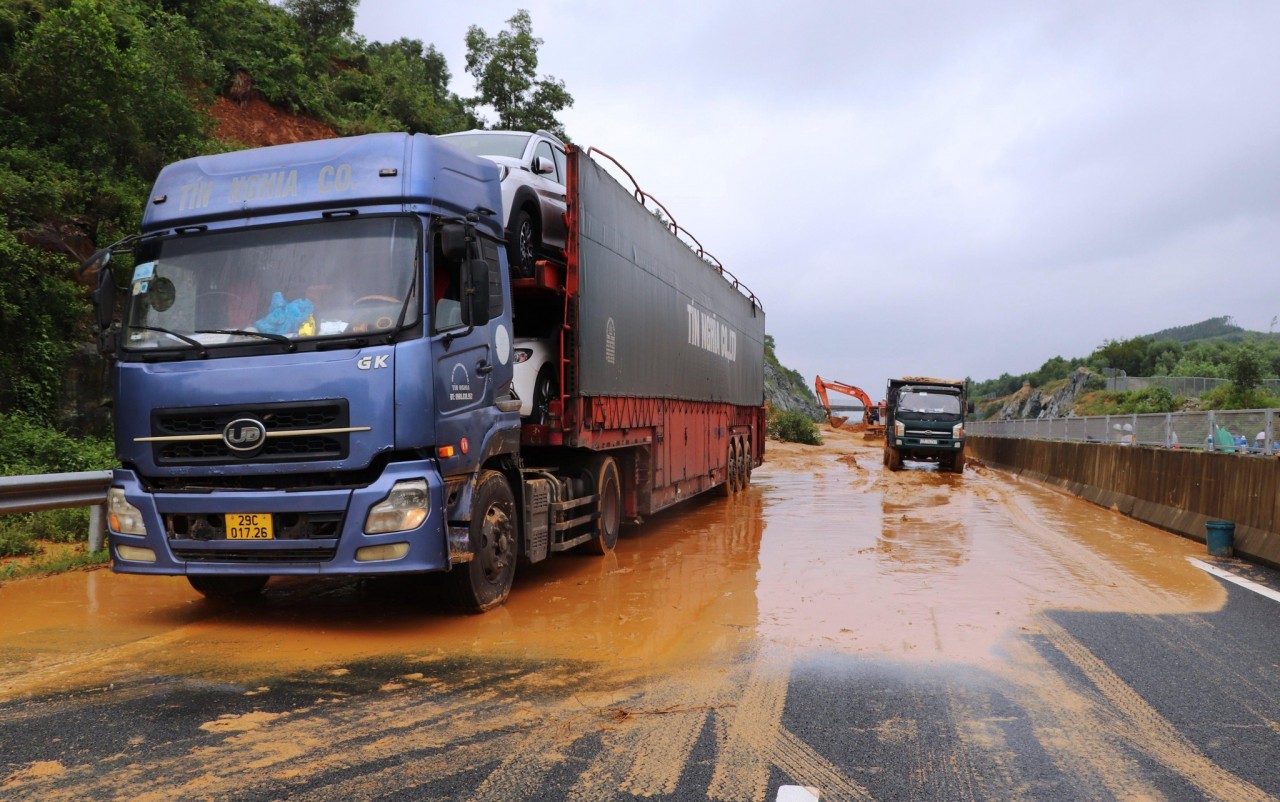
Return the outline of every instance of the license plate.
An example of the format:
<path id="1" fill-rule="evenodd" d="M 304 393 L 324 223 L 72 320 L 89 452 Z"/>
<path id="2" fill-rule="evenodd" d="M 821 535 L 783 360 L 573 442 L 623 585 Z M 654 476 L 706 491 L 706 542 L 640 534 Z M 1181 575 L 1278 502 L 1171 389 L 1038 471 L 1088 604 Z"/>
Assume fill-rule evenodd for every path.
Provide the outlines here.
<path id="1" fill-rule="evenodd" d="M 268 540 L 273 539 L 273 526 L 271 514 L 226 514 L 225 521 L 226 539 L 231 540 Z"/>
<path id="2" fill-rule="evenodd" d="M 935 445 L 939 443 L 937 439 L 921 439 L 919 442 L 923 444 Z"/>

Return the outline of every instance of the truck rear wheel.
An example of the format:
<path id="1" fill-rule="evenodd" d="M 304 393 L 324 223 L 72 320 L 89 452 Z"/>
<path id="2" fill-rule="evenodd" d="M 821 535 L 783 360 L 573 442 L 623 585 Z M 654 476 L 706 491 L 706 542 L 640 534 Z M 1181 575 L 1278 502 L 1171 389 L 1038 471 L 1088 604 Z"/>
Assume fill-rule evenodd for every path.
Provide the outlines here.
<path id="1" fill-rule="evenodd" d="M 595 536 L 584 544 L 590 552 L 602 555 L 607 554 L 615 548 L 620 531 L 622 502 L 621 495 L 621 484 L 616 462 L 612 457 L 603 456 L 593 460 L 590 467 L 591 479 L 595 485 L 597 524 Z"/>
<path id="2" fill-rule="evenodd" d="M 751 485 L 751 454 L 750 441 L 743 436 L 737 442 L 737 489 L 745 492 Z"/>
<path id="3" fill-rule="evenodd" d="M 495 471 L 485 471 L 479 479 L 472 502 L 472 516 L 469 524 L 471 544 L 474 556 L 471 561 L 454 567 L 447 576 L 450 587 L 449 600 L 454 607 L 470 612 L 483 612 L 502 604 L 510 593 L 515 570 L 518 544 L 514 498 L 506 477 Z"/>
<path id="4" fill-rule="evenodd" d="M 222 576 L 188 575 L 187 579 L 192 588 L 211 600 L 226 601 L 251 599 L 261 594 L 269 578 L 265 576 Z"/>

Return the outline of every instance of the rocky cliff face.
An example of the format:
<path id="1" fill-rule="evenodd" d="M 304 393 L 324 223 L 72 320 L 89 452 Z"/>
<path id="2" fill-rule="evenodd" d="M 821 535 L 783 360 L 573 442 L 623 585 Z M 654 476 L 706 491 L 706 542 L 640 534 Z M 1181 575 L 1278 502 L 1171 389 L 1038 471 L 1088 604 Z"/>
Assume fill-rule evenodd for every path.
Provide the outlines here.
<path id="1" fill-rule="evenodd" d="M 1070 416 L 1076 397 L 1083 389 L 1091 374 L 1087 368 L 1079 368 L 1068 380 L 1064 386 L 1052 394 L 1046 395 L 1041 390 L 1027 387 L 1014 394 L 995 416 L 998 420 L 1033 418 L 1057 418 Z"/>
<path id="2" fill-rule="evenodd" d="M 816 421 L 824 420 L 825 416 L 805 384 L 798 384 L 792 377 L 781 372 L 766 359 L 765 368 L 765 399 L 771 408 L 786 411 L 797 411 L 810 417 Z"/>

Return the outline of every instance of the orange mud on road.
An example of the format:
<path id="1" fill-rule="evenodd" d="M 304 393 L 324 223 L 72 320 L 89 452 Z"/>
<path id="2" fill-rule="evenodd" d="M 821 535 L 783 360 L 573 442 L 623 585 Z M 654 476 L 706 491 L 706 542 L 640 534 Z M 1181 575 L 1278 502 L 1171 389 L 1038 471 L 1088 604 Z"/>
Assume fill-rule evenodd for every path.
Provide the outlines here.
<path id="1" fill-rule="evenodd" d="M 1126 798 L 1162 798 L 1130 761 L 1115 756 L 1117 740 L 1222 799 L 1249 799 L 1257 789 L 1217 769 L 1044 614 L 1051 609 L 1177 616 L 1213 613 L 1226 601 L 1220 585 L 1186 561 L 1204 548 L 1097 507 L 974 464 L 960 477 L 911 463 L 899 474 L 883 470 L 879 446 L 855 431 L 824 428 L 821 448 L 772 442 L 748 492 L 731 499 L 701 498 L 625 532 L 615 554 L 603 558 L 572 554 L 520 569 L 507 605 L 481 617 L 444 613 L 419 584 L 277 579 L 253 606 L 228 608 L 205 602 L 181 578 L 121 576 L 103 570 L 0 585 L 0 697 L 11 723 L 72 713 L 95 698 L 143 700 L 174 688 L 232 688 L 241 706 L 213 709 L 178 736 L 140 731 L 99 759 L 77 761 L 51 750 L 0 777 L 0 797 L 159 799 L 232 796 L 247 788 L 266 798 L 287 796 L 319 775 L 334 779 L 305 787 L 307 799 L 366 798 L 457 776 L 472 799 L 537 800 L 541 781 L 590 741 L 565 798 L 591 800 L 671 795 L 693 764 L 710 765 L 698 799 L 771 800 L 770 770 L 823 790 L 822 799 L 871 799 L 870 777 L 855 777 L 781 724 L 791 667 L 818 654 L 914 665 L 965 665 L 998 676 L 1028 713 L 1038 744 L 1058 768 Z M 987 712 L 954 700 L 956 750 L 983 754 L 996 769 L 958 798 L 1016 798 L 1025 789 Z M 1107 693 L 1106 699 L 1081 692 L 1028 643 L 1030 637 L 1052 645 Z M 896 739 L 914 723 L 900 717 L 857 724 Z M 714 760 L 691 759 L 703 733 L 714 733 Z M 288 683 L 305 683 L 307 693 L 272 698 Z M 401 760 L 384 767 L 389 738 Z M 1114 719 L 1117 705 L 1132 714 L 1121 727 Z"/>

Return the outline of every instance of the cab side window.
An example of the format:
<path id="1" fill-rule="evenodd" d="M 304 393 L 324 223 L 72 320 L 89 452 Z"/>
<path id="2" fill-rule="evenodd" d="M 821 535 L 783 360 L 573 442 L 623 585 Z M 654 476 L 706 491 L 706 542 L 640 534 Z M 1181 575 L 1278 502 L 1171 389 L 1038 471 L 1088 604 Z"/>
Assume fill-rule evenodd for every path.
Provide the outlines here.
<path id="1" fill-rule="evenodd" d="M 481 239 L 480 244 L 482 257 L 488 266 L 489 300 L 489 316 L 491 320 L 501 316 L 504 310 L 503 287 L 503 275 L 499 259 L 499 245 L 494 241 L 487 239 Z"/>
<path id="2" fill-rule="evenodd" d="M 433 269 L 432 288 L 433 330 L 438 332 L 462 326 L 461 305 L 461 260 L 449 260 L 444 256 L 439 236 L 434 238 L 432 263 Z"/>

